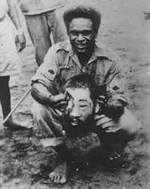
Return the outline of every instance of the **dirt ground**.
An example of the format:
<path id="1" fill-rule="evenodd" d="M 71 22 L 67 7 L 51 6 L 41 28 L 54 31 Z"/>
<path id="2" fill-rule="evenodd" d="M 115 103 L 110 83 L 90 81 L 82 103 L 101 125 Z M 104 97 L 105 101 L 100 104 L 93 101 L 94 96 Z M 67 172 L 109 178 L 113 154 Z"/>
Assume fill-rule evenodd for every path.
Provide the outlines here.
<path id="1" fill-rule="evenodd" d="M 49 179 L 48 174 L 54 167 L 57 157 L 52 148 L 42 148 L 39 143 L 38 137 L 33 130 L 23 131 L 14 131 L 16 132 L 4 131 L 1 126 L 0 135 L 0 188 L 5 189 L 45 189 L 52 188 L 97 189 L 150 189 L 150 143 L 149 139 L 150 133 L 150 118 L 149 114 L 150 110 L 150 52 L 150 13 L 150 5 L 149 0 L 99 0 L 99 5 L 102 16 L 102 22 L 99 37 L 102 42 L 118 53 L 124 62 L 127 79 L 126 92 L 130 100 L 130 107 L 142 124 L 142 129 L 136 139 L 127 145 L 124 155 L 125 157 L 123 161 L 106 161 L 94 159 L 82 166 L 75 166 L 72 171 L 68 183 L 62 186 L 53 185 Z M 12 108 L 17 103 L 23 94 L 27 91 L 30 86 L 30 80 L 37 68 L 34 57 L 34 50 L 29 39 L 28 38 L 27 48 L 20 55 L 22 62 L 22 73 L 19 80 L 15 85 L 14 81 L 11 86 L 12 102 Z M 23 102 L 13 115 L 19 120 L 28 122 L 29 126 L 33 124 L 32 116 L 30 110 L 32 99 L 30 94 Z"/>

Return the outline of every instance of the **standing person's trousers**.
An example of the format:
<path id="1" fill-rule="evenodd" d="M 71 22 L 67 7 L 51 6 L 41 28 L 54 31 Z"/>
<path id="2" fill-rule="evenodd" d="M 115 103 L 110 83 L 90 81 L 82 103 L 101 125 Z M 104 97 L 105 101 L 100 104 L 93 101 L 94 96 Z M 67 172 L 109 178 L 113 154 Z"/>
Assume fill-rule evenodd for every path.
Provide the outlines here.
<path id="1" fill-rule="evenodd" d="M 52 43 L 56 43 L 60 41 L 62 41 L 66 38 L 66 34 L 64 26 L 62 23 L 62 21 L 56 15 L 55 11 L 50 11 L 48 12 L 36 15 L 25 15 L 26 22 L 29 34 L 31 38 L 33 44 L 35 48 L 35 52 L 36 60 L 38 65 L 41 65 L 46 54 L 49 48 L 52 44 Z M 52 32 L 52 40 L 51 40 L 50 36 Z"/>

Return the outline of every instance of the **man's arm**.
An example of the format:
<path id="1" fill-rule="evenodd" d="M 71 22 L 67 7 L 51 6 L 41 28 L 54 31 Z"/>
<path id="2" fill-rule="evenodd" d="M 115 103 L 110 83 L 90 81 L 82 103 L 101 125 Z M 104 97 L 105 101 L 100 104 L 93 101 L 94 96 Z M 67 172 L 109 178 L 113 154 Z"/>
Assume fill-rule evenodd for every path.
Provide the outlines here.
<path id="1" fill-rule="evenodd" d="M 57 107 L 62 103 L 64 103 L 65 99 L 65 95 L 59 92 L 56 88 L 56 78 L 59 71 L 59 69 L 57 65 L 58 64 L 57 61 L 58 61 L 57 54 L 55 47 L 54 45 L 52 48 L 51 46 L 47 53 L 42 64 L 38 69 L 35 75 L 33 76 L 32 81 L 32 86 L 31 93 L 34 99 L 40 103 L 43 104 L 55 107 Z"/>
<path id="2" fill-rule="evenodd" d="M 106 68 L 104 83 L 106 87 L 106 98 L 102 105 L 101 112 L 95 115 L 96 126 L 106 133 L 113 133 L 117 132 L 121 130 L 128 131 L 130 130 L 129 127 L 127 129 L 127 125 L 123 124 L 120 121 L 126 112 L 126 106 L 128 105 L 128 101 L 124 94 L 124 74 L 123 74 L 121 66 L 112 61 L 108 60 L 106 60 L 105 65 L 107 65 L 107 70 Z"/>
<path id="3" fill-rule="evenodd" d="M 112 64 L 109 69 L 107 75 L 106 88 L 107 94 L 107 98 L 106 111 L 108 111 L 107 113 L 113 118 L 117 119 L 122 115 L 124 111 L 124 106 L 125 108 L 128 104 L 128 101 L 124 93 L 125 87 L 125 78 L 122 65 L 115 62 L 112 62 Z"/>
<path id="4" fill-rule="evenodd" d="M 48 90 L 47 87 L 40 83 L 34 83 L 32 84 L 31 93 L 32 97 L 38 102 L 42 104 L 49 105 L 51 103 L 50 100 L 51 94 Z"/>
<path id="5" fill-rule="evenodd" d="M 15 40 L 17 48 L 18 48 L 18 51 L 20 51 L 24 49 L 26 45 L 26 41 L 25 36 L 22 29 L 23 29 L 22 20 L 22 16 L 23 16 L 19 7 L 17 0 L 7 0 L 8 4 L 8 9 L 9 7 L 8 13 L 17 30 L 16 40 Z"/>
<path id="6" fill-rule="evenodd" d="M 61 102 L 62 104 L 62 101 L 65 101 L 65 94 L 59 93 L 61 94 L 56 95 L 52 95 L 49 91 L 46 86 L 45 86 L 41 83 L 37 83 L 39 82 L 35 83 L 32 85 L 31 92 L 32 97 L 37 101 L 42 104 L 51 106 L 55 106 L 59 103 Z"/>

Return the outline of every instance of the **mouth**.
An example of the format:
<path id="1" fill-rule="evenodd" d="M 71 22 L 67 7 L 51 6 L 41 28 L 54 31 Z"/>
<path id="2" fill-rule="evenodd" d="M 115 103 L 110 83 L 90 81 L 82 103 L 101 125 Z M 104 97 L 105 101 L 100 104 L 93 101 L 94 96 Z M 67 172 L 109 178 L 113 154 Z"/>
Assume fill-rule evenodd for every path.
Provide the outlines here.
<path id="1" fill-rule="evenodd" d="M 71 125 L 74 127 L 78 126 L 79 124 L 78 120 L 71 120 Z"/>
<path id="2" fill-rule="evenodd" d="M 80 44 L 76 44 L 75 47 L 80 50 L 84 50 L 88 47 L 86 45 Z"/>

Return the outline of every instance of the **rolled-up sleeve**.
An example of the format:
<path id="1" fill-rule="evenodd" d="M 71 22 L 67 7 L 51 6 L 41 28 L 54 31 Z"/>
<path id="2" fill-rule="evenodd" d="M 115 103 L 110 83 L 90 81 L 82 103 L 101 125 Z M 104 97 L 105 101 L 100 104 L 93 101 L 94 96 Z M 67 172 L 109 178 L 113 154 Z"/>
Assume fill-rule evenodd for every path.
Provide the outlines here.
<path id="1" fill-rule="evenodd" d="M 112 61 L 112 63 L 107 73 L 106 79 L 107 81 L 106 80 L 107 86 L 106 84 L 107 88 L 107 92 L 110 98 L 111 98 L 122 101 L 123 102 L 126 104 L 128 104 L 128 100 L 125 96 L 124 92 L 125 88 L 125 75 L 123 71 L 123 67 L 121 63 L 117 63 L 114 61 Z"/>
<path id="2" fill-rule="evenodd" d="M 37 82 L 41 83 L 47 87 L 49 90 L 52 86 L 53 88 L 54 81 L 56 77 L 58 72 L 57 55 L 56 51 L 52 46 L 48 51 L 44 59 L 44 60 L 43 64 L 39 67 L 36 73 L 32 78 L 32 84 Z"/>

